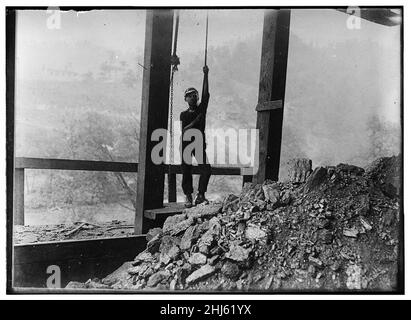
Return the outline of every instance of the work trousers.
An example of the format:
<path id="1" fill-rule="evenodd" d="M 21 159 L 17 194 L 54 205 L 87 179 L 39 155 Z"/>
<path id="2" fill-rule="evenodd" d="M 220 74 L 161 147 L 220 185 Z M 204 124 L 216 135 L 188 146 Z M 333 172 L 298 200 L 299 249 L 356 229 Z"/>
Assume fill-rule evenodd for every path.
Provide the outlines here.
<path id="1" fill-rule="evenodd" d="M 183 177 L 182 180 L 182 187 L 184 194 L 192 194 L 193 192 L 192 159 L 193 155 L 198 163 L 198 167 L 200 175 L 198 186 L 198 193 L 206 193 L 208 184 L 211 174 L 211 167 L 208 161 L 205 144 L 201 150 L 195 149 L 191 151 L 190 161 L 184 161 L 183 152 L 186 146 L 190 144 L 190 141 L 183 141 L 180 145 L 180 149 L 182 164 L 181 163 Z M 200 151 L 202 154 L 202 158 L 195 154 Z"/>

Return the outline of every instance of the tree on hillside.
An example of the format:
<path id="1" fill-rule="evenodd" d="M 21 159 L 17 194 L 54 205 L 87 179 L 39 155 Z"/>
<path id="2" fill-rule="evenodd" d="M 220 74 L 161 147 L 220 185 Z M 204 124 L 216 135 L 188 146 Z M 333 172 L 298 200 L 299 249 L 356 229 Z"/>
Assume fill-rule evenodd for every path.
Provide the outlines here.
<path id="1" fill-rule="evenodd" d="M 68 116 L 64 123 L 64 129 L 66 133 L 65 152 L 59 156 L 63 158 L 99 160 L 104 161 L 133 161 L 137 156 L 138 133 L 136 127 L 135 116 L 128 119 L 115 120 L 107 115 L 89 111 L 79 114 Z M 48 193 L 53 204 L 61 203 L 71 205 L 73 209 L 79 204 L 91 204 L 130 201 L 131 207 L 123 204 L 127 209 L 135 210 L 136 204 L 136 174 L 130 174 L 118 172 L 79 172 L 75 171 L 63 172 L 58 171 L 49 184 Z"/>

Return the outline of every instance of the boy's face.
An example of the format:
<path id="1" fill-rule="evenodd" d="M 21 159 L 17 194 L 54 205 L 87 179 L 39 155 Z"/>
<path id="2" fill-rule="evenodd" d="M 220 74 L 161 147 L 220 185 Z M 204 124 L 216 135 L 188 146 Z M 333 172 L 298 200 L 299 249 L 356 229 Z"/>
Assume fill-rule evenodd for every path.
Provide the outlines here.
<path id="1" fill-rule="evenodd" d="M 187 94 L 185 98 L 185 101 L 191 106 L 195 106 L 197 105 L 198 97 L 197 93 L 193 92 L 188 94 Z"/>

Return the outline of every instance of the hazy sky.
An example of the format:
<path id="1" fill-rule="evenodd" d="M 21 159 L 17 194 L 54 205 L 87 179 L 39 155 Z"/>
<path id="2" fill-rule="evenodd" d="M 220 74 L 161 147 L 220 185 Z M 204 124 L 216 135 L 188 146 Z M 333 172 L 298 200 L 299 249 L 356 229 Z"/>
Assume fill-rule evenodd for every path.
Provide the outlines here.
<path id="1" fill-rule="evenodd" d="M 62 41 L 87 40 L 93 41 L 110 48 L 116 47 L 131 50 L 144 45 L 145 10 L 98 10 L 80 13 L 74 12 L 62 12 L 61 29 L 57 30 L 51 30 L 46 27 L 47 18 L 51 15 L 44 11 L 38 10 L 36 11 L 20 11 L 18 25 L 22 32 L 18 35 L 24 39 L 29 39 L 39 41 L 45 40 L 50 41 L 58 39 Z M 399 34 L 399 27 L 388 27 L 362 20 L 361 30 L 349 30 L 345 27 L 348 15 L 331 9 L 293 9 L 292 14 L 291 29 L 295 34 L 308 41 L 314 41 L 320 44 L 332 41 L 343 41 L 351 38 L 364 39 L 364 37 L 370 38 L 388 46 L 398 44 Z M 263 9 L 247 10 L 237 10 L 208 10 L 209 18 L 209 38 L 210 44 L 219 44 L 238 38 L 239 33 L 245 38 L 256 34 L 261 35 Z M 180 33 L 193 36 L 193 49 L 204 45 L 206 10 L 181 10 Z"/>
<path id="2" fill-rule="evenodd" d="M 95 10 L 95 11 L 79 13 L 73 12 L 62 12 L 61 29 L 57 30 L 49 30 L 46 25 L 49 14 L 45 11 L 20 11 L 18 24 L 20 41 L 24 42 L 31 41 L 50 41 L 67 42 L 82 41 L 86 40 L 97 43 L 103 47 L 125 51 L 138 49 L 142 50 L 144 46 L 145 16 L 145 10 Z M 209 10 L 209 45 L 217 45 L 237 39 L 239 34 L 245 38 L 251 35 L 261 35 L 263 10 Z M 206 10 L 181 10 L 180 19 L 180 37 L 191 37 L 191 42 L 187 45 L 182 40 L 180 49 L 191 51 L 201 50 L 204 46 Z"/>
<path id="3" fill-rule="evenodd" d="M 74 12 L 62 12 L 61 28 L 57 30 L 47 29 L 47 20 L 50 15 L 45 11 L 22 11 L 18 12 L 17 52 L 18 64 L 17 62 L 18 76 L 22 76 L 36 73 L 39 66 L 44 65 L 61 69 L 69 62 L 75 71 L 84 72 L 84 68 L 96 69 L 100 66 L 99 50 L 109 49 L 125 55 L 136 52 L 142 55 L 144 46 L 145 10 L 98 10 L 80 13 Z M 328 9 L 294 9 L 291 18 L 291 31 L 305 42 L 321 46 L 353 39 L 363 40 L 371 39 L 388 49 L 375 65 L 383 70 L 394 70 L 398 77 L 387 79 L 386 93 L 387 105 L 391 105 L 394 97 L 399 97 L 400 57 L 400 27 L 387 27 L 361 19 L 361 30 L 350 30 L 346 28 L 347 14 Z M 209 10 L 209 46 L 217 46 L 252 37 L 261 38 L 263 19 L 263 10 L 239 10 Z M 204 49 L 206 10 L 181 10 L 180 29 L 178 46 L 180 58 L 184 62 L 184 52 L 196 52 L 201 53 Z M 393 121 L 399 118 L 398 108 L 387 108 L 386 117 Z"/>

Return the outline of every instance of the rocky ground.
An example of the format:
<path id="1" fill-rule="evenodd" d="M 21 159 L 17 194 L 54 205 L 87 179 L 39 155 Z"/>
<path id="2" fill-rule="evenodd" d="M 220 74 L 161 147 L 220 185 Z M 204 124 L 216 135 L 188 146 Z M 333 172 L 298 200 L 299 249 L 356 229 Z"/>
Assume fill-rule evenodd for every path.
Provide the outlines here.
<path id="1" fill-rule="evenodd" d="M 106 278 L 89 280 L 85 283 L 69 283 L 68 288 L 102 288 L 146 290 L 246 291 L 394 291 L 398 287 L 397 278 L 399 265 L 400 213 L 401 157 L 381 158 L 365 169 L 345 164 L 311 170 L 311 161 L 299 159 L 290 168 L 290 181 L 286 183 L 267 181 L 258 185 L 246 184 L 239 195 L 229 194 L 223 202 L 197 206 L 167 219 L 162 229 L 152 229 L 147 235 L 147 248 Z"/>

